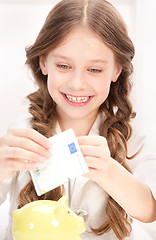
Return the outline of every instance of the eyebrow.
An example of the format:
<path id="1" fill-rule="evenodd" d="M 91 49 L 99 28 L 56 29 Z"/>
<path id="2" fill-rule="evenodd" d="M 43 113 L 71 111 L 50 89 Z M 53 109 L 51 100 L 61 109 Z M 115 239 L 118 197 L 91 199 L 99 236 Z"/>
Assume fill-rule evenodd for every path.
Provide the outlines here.
<path id="1" fill-rule="evenodd" d="M 106 64 L 108 63 L 108 61 L 104 59 L 91 59 L 93 60 L 89 60 L 89 62 L 93 63 L 97 63 L 100 62 Z M 73 60 L 69 57 L 58 54 L 53 54 L 53 57 L 58 58 L 60 58 L 66 60 Z"/>

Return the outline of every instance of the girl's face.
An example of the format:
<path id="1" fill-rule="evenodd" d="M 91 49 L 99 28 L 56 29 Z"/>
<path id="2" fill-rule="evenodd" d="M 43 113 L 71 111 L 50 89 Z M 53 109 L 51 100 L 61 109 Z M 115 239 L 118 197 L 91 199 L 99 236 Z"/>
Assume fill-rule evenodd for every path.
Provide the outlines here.
<path id="1" fill-rule="evenodd" d="M 48 75 L 47 81 L 48 90 L 52 98 L 56 103 L 58 116 L 60 121 L 64 121 L 66 119 L 67 121 L 92 119 L 95 120 L 100 106 L 106 99 L 109 93 L 111 81 L 115 82 L 120 74 L 121 70 L 121 66 L 115 62 L 113 51 L 107 47 L 97 35 L 85 29 L 77 29 L 68 35 L 68 36 L 58 47 L 53 50 L 46 56 L 40 56 L 40 64 L 43 75 Z"/>

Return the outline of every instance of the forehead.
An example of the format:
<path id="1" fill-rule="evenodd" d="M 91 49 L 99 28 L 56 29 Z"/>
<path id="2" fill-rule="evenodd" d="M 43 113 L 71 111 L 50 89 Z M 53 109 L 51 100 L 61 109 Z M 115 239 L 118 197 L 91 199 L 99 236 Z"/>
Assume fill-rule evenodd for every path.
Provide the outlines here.
<path id="1" fill-rule="evenodd" d="M 86 57 L 93 58 L 97 57 L 101 58 L 104 57 L 108 59 L 114 59 L 114 52 L 106 45 L 102 39 L 93 32 L 85 28 L 78 28 L 68 34 L 68 36 L 52 51 L 55 56 L 57 54 L 62 55 L 69 55 L 74 58 L 77 57 L 83 57 L 88 56 Z"/>

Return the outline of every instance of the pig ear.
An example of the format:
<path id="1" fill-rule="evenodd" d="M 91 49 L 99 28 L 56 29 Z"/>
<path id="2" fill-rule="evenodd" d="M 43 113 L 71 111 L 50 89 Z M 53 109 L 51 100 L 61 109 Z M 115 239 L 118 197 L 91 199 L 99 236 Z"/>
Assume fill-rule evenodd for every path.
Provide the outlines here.
<path id="1" fill-rule="evenodd" d="M 57 211 L 57 213 L 61 211 L 61 210 L 65 210 L 68 204 L 68 197 L 66 196 L 64 196 L 59 199 L 55 208 L 55 214 Z"/>
<path id="2" fill-rule="evenodd" d="M 13 214 L 13 219 L 16 220 L 14 219 L 18 216 L 19 212 L 19 209 L 18 209 L 14 211 Z"/>
<path id="3" fill-rule="evenodd" d="M 64 197 L 61 197 L 58 201 L 56 206 L 54 210 L 56 217 L 59 222 L 63 222 L 64 220 L 64 218 L 66 214 L 66 210 L 68 203 L 68 197 L 66 196 L 62 196 Z"/>
<path id="4" fill-rule="evenodd" d="M 60 209 L 60 207 L 63 208 L 67 206 L 68 204 L 68 197 L 66 196 L 61 197 L 58 201 L 57 207 L 56 208 L 58 208 L 59 207 Z"/>

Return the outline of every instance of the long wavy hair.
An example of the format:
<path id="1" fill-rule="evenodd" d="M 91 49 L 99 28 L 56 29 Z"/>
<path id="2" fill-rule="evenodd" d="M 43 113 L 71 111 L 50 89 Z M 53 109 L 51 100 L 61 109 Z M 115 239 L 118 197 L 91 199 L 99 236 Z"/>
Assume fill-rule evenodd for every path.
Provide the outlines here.
<path id="1" fill-rule="evenodd" d="M 57 118 L 56 108 L 55 103 L 49 94 L 47 88 L 47 76 L 42 74 L 39 63 L 39 56 L 47 54 L 54 49 L 77 27 L 85 26 L 101 38 L 105 44 L 113 50 L 116 61 L 122 66 L 122 71 L 117 81 L 111 83 L 110 91 L 107 98 L 100 107 L 99 111 L 104 113 L 106 117 L 101 123 L 99 131 L 101 136 L 103 136 L 107 139 L 112 158 L 113 158 L 125 167 L 130 172 L 125 160 L 127 158 L 127 140 L 131 137 L 132 131 L 130 124 L 130 120 L 135 117 L 129 97 L 132 84 L 131 85 L 130 77 L 133 71 L 132 60 L 134 56 L 134 46 L 128 35 L 126 26 L 122 18 L 116 9 L 108 2 L 104 0 L 62 0 L 50 11 L 40 32 L 34 44 L 26 48 L 27 64 L 31 70 L 38 86 L 38 90 L 28 96 L 30 103 L 29 111 L 32 115 L 31 122 L 32 128 L 36 130 L 48 138 L 54 134 Z M 111 230 L 113 230 L 117 238 L 121 240 L 130 235 L 131 229 L 131 223 L 125 211 L 114 199 L 109 196 L 106 208 L 106 221 L 96 229 L 91 228 L 92 232 L 97 235 L 101 235 Z M 19 197 L 19 208 L 31 201 L 42 199 L 58 200 L 63 195 L 63 185 L 39 197 L 36 194 L 32 180 L 21 190 Z"/>

